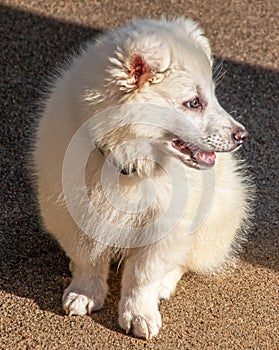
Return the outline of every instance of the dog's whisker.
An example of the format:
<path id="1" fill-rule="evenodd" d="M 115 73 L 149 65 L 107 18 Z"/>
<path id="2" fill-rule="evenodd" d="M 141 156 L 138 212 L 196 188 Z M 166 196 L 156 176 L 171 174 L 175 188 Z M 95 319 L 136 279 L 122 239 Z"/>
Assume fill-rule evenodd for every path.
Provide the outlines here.
<path id="1" fill-rule="evenodd" d="M 216 85 L 218 85 L 222 78 L 223 78 L 227 71 L 223 71 L 223 66 L 224 60 L 220 60 L 213 68 L 213 80 L 214 80 Z"/>
<path id="2" fill-rule="evenodd" d="M 227 71 L 225 71 L 221 73 L 214 79 L 216 86 L 218 86 L 227 73 Z"/>

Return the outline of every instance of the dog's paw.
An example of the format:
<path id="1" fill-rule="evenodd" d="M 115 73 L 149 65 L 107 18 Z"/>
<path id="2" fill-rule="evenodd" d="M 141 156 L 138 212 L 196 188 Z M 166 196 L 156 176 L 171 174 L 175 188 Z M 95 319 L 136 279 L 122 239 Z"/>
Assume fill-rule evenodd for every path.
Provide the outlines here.
<path id="1" fill-rule="evenodd" d="M 104 303 L 105 293 L 97 293 L 92 292 L 92 293 L 78 291 L 73 288 L 72 289 L 70 285 L 65 291 L 63 296 L 62 301 L 63 308 L 66 314 L 70 316 L 75 315 L 84 316 L 82 315 L 90 314 L 94 311 L 101 309 Z"/>
<path id="2" fill-rule="evenodd" d="M 120 306 L 119 323 L 120 327 L 126 331 L 126 333 L 132 332 L 135 336 L 147 339 L 151 339 L 152 337 L 157 336 L 162 325 L 161 317 L 156 304 L 156 307 L 150 307 L 146 305 L 139 310 L 138 306 L 134 306 L 130 302 L 122 312 Z"/>
<path id="3" fill-rule="evenodd" d="M 85 295 L 74 293 L 76 292 L 71 292 L 64 296 L 63 297 L 63 308 L 65 312 L 68 316 L 77 315 L 82 316 L 87 314 L 91 314 L 94 310 L 97 310 L 94 300 Z"/>
<path id="4" fill-rule="evenodd" d="M 132 332 L 135 336 L 147 339 L 151 339 L 152 337 L 157 336 L 162 325 L 161 316 L 158 310 L 154 315 L 150 315 L 132 314 L 130 311 L 126 311 L 119 316 L 119 323 L 120 327 L 126 331 L 126 333 Z"/>

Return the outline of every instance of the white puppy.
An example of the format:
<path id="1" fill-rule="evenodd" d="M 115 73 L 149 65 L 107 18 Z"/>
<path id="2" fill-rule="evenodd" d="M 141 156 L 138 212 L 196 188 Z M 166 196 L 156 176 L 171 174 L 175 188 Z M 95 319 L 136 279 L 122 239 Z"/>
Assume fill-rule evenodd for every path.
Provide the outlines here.
<path id="1" fill-rule="evenodd" d="M 249 216 L 250 189 L 242 172 L 243 166 L 231 152 L 239 147 L 248 136 L 245 128 L 224 111 L 215 97 L 210 46 L 201 29 L 192 20 L 178 19 L 171 21 L 163 19 L 135 21 L 126 26 L 104 34 L 92 43 L 61 72 L 51 87 L 38 128 L 34 155 L 39 203 L 45 227 L 55 236 L 71 260 L 72 282 L 63 294 L 63 307 L 68 315 L 84 315 L 102 307 L 108 290 L 107 281 L 110 259 L 115 255 L 125 261 L 119 310 L 119 324 L 127 332 L 131 331 L 137 336 L 148 338 L 157 335 L 161 326 L 161 317 L 157 307 L 160 299 L 170 297 L 183 273 L 187 271 L 214 272 L 232 259 L 246 229 Z"/>

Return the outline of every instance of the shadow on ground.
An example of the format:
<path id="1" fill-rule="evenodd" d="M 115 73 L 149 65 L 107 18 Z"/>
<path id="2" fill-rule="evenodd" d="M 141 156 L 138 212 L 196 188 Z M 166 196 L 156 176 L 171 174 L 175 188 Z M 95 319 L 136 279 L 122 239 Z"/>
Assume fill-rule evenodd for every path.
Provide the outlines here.
<path id="1" fill-rule="evenodd" d="M 63 290 L 69 282 L 68 260 L 53 239 L 41 230 L 35 196 L 27 170 L 26 155 L 38 117 L 36 113 L 38 103 L 41 97 L 45 79 L 49 73 L 83 42 L 99 33 L 98 29 L 87 28 L 60 22 L 10 8 L 0 6 L 1 20 L 0 33 L 1 39 L 0 76 L 1 106 L 0 133 L 0 157 L 1 191 L 0 202 L 1 212 L 0 216 L 1 260 L 1 288 L 17 295 L 34 299 L 42 309 L 46 309 L 61 315 L 60 301 Z M 278 72 L 224 60 L 223 69 L 227 72 L 217 90 L 220 101 L 228 111 L 236 111 L 242 115 L 242 121 L 250 132 L 251 137 L 243 152 L 249 163 L 250 171 L 255 178 L 258 190 L 254 227 L 250 233 L 248 242 L 245 246 L 242 258 L 250 263 L 272 269 L 278 269 L 278 150 L 275 145 L 278 139 L 278 106 L 279 76 Z M 116 316 L 116 306 L 119 293 L 119 275 L 111 274 L 112 313 Z M 93 319 L 100 319 L 97 312 Z"/>

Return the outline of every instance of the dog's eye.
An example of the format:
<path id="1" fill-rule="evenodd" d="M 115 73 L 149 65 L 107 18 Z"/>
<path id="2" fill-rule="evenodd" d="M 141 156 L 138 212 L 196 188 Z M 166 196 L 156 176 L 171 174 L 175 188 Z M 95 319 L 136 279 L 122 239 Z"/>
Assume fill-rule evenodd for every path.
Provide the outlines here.
<path id="1" fill-rule="evenodd" d="M 189 101 L 183 103 L 184 106 L 191 109 L 197 109 L 202 107 L 202 105 L 199 98 L 197 97 L 195 97 L 195 98 Z"/>

